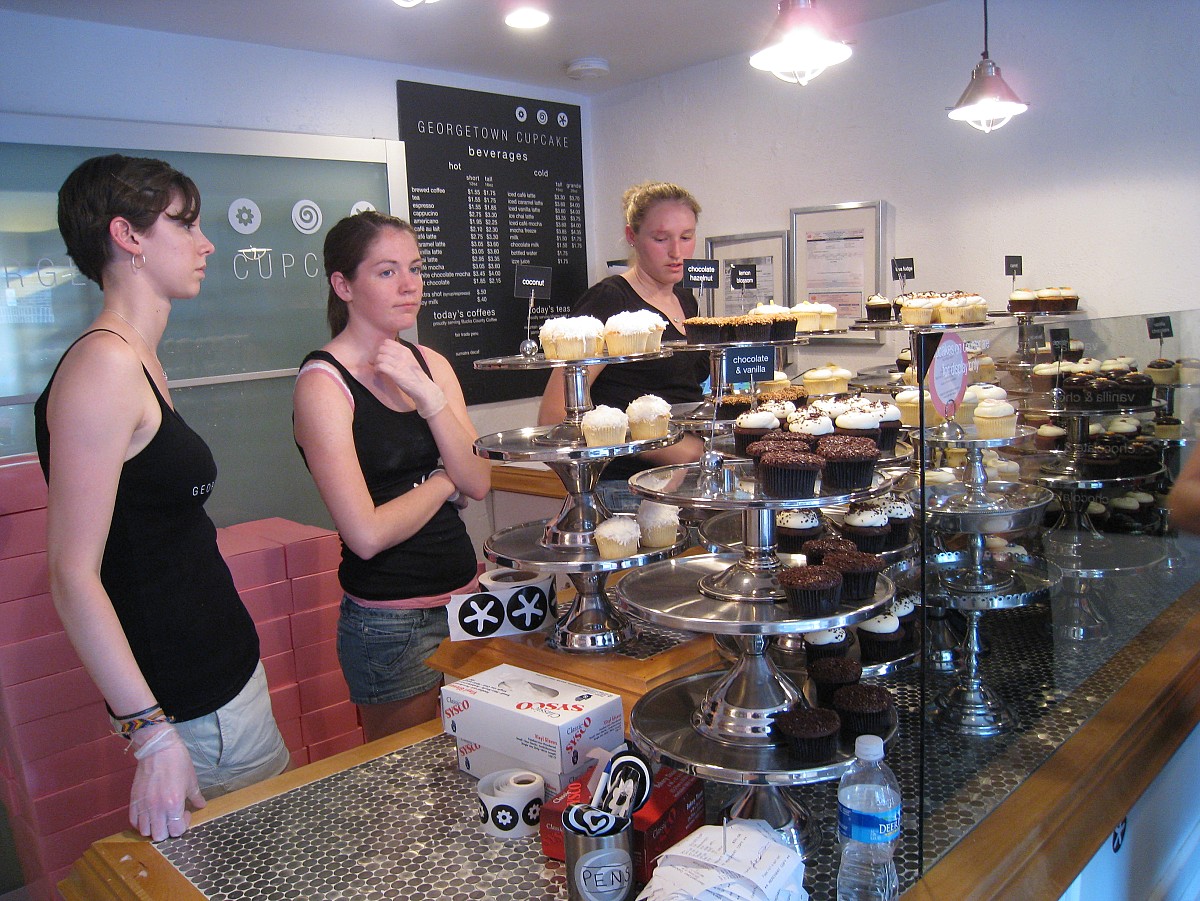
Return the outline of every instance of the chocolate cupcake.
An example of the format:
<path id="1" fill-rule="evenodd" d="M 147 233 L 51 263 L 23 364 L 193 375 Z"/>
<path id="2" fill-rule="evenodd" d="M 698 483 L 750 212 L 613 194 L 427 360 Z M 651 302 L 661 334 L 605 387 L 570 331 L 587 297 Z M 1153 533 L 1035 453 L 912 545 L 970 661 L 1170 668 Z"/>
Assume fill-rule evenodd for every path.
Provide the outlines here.
<path id="1" fill-rule="evenodd" d="M 836 435 L 822 437 L 818 442 L 815 452 L 825 460 L 822 483 L 822 493 L 838 493 L 869 488 L 871 484 L 875 463 L 881 455 L 878 446 L 868 439 Z"/>
<path id="2" fill-rule="evenodd" d="M 1154 437 L 1166 439 L 1177 439 L 1182 437 L 1182 430 L 1183 424 L 1181 419 L 1171 416 L 1162 415 L 1156 418 L 1153 424 L 1154 433 Z"/>
<path id="3" fill-rule="evenodd" d="M 777 548 L 783 553 L 802 553 L 802 546 L 808 541 L 820 538 L 824 531 L 824 526 L 819 511 L 813 509 L 778 511 L 775 515 Z"/>
<path id="4" fill-rule="evenodd" d="M 903 656 L 903 646 L 905 631 L 898 618 L 890 613 L 885 613 L 857 624 L 857 635 L 861 651 L 863 664 L 888 662 Z"/>
<path id="5" fill-rule="evenodd" d="M 910 502 L 899 495 L 893 494 L 887 497 L 881 505 L 881 509 L 888 517 L 888 523 L 891 528 L 885 543 L 885 550 L 896 550 L 905 547 L 915 539 L 916 519 L 915 512 Z"/>
<path id="6" fill-rule="evenodd" d="M 1119 452 L 1114 448 L 1102 445 L 1089 445 L 1083 456 L 1083 467 L 1085 475 L 1089 478 L 1094 479 L 1114 478 L 1118 476 L 1120 464 Z"/>
<path id="7" fill-rule="evenodd" d="M 811 663 L 815 660 L 832 657 L 845 657 L 853 643 L 852 633 L 841 627 L 815 631 L 802 634 L 802 641 L 807 661 Z"/>
<path id="8" fill-rule="evenodd" d="M 1122 401 L 1125 405 L 1133 407 L 1143 407 L 1152 404 L 1155 382 L 1151 376 L 1138 372 L 1132 372 L 1117 379 L 1117 383 L 1123 393 Z"/>
<path id="9" fill-rule="evenodd" d="M 715 317 L 691 317 L 684 320 L 684 330 L 687 342 L 691 344 L 704 344 L 719 343 L 722 339 L 723 320 Z"/>
<path id="10" fill-rule="evenodd" d="M 1174 360 L 1161 358 L 1153 360 L 1146 364 L 1145 373 L 1157 384 L 1163 385 L 1179 383 L 1179 368 Z"/>
<path id="11" fill-rule="evenodd" d="M 733 330 L 732 340 L 739 342 L 765 342 L 771 340 L 772 325 L 769 321 L 759 316 L 744 315 L 732 317 L 731 323 Z"/>
<path id="12" fill-rule="evenodd" d="M 817 475 L 822 471 L 824 459 L 818 455 L 789 449 L 773 449 L 760 456 L 759 467 L 760 488 L 768 497 L 784 499 L 810 498 L 814 496 Z"/>
<path id="13" fill-rule="evenodd" d="M 748 394 L 730 394 L 720 397 L 717 403 L 717 418 L 721 420 L 735 420 L 742 414 L 750 411 L 753 398 Z"/>
<path id="14" fill-rule="evenodd" d="M 842 589 L 842 575 L 837 570 L 824 566 L 785 567 L 779 572 L 777 578 L 787 597 L 793 614 L 802 617 L 812 617 L 829 616 L 836 612 Z"/>
<path id="15" fill-rule="evenodd" d="M 852 552 L 857 550 L 856 544 L 848 539 L 833 537 L 827 537 L 807 540 L 801 545 L 800 551 L 805 557 L 809 565 L 822 565 L 826 553 L 845 552 Z"/>
<path id="16" fill-rule="evenodd" d="M 903 635 L 901 641 L 901 655 L 916 651 L 919 645 L 918 614 L 918 596 L 910 592 L 896 597 L 888 607 L 888 612 L 897 618 L 903 630 Z"/>
<path id="17" fill-rule="evenodd" d="M 740 414 L 736 419 L 733 431 L 735 444 L 735 451 L 740 456 L 747 456 L 747 450 L 748 446 L 773 431 L 778 431 L 780 423 L 778 418 L 772 413 L 761 409 L 756 411 L 747 411 Z"/>
<path id="18" fill-rule="evenodd" d="M 852 740 L 860 735 L 869 734 L 882 737 L 890 730 L 894 705 L 891 694 L 881 686 L 860 683 L 838 689 L 833 696 L 833 709 L 841 716 L 842 735 Z"/>
<path id="19" fill-rule="evenodd" d="M 842 725 L 840 715 L 831 709 L 796 706 L 774 717 L 774 727 L 787 741 L 797 762 L 804 766 L 813 766 L 831 761 L 838 751 L 839 737 Z"/>
<path id="20" fill-rule="evenodd" d="M 857 661 L 848 657 L 830 657 L 810 661 L 807 666 L 807 672 L 814 685 L 818 702 L 823 707 L 831 706 L 833 694 L 840 688 L 858 683 L 862 673 L 862 665 Z"/>
<path id="21" fill-rule="evenodd" d="M 859 551 L 877 554 L 883 550 L 891 532 L 891 528 L 887 514 L 878 506 L 872 503 L 852 502 L 842 520 L 839 531 L 846 538 L 853 541 Z"/>
<path id="22" fill-rule="evenodd" d="M 843 574 L 843 600 L 854 601 L 868 600 L 874 596 L 879 573 L 887 566 L 882 556 L 875 554 L 858 551 L 836 551 L 825 555 L 822 565 L 832 567 Z"/>
<path id="23" fill-rule="evenodd" d="M 758 398 L 760 403 L 779 402 L 791 402 L 798 409 L 802 408 L 807 404 L 808 392 L 803 386 L 795 385 L 789 385 L 785 387 L 779 387 L 769 391 L 759 391 Z"/>
<path id="24" fill-rule="evenodd" d="M 1152 442 L 1141 440 L 1136 440 L 1129 443 L 1123 448 L 1118 451 L 1119 469 L 1122 475 L 1135 476 L 1146 475 L 1152 472 L 1161 465 L 1161 457 L 1158 449 Z"/>

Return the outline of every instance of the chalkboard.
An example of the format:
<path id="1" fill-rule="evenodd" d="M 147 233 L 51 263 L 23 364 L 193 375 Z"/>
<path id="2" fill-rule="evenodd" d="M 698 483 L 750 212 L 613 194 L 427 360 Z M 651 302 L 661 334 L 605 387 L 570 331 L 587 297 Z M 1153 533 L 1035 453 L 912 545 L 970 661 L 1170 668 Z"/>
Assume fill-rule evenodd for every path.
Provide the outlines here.
<path id="1" fill-rule="evenodd" d="M 397 83 L 400 140 L 404 142 L 411 220 L 418 233 L 425 262 L 424 301 L 417 320 L 420 341 L 445 355 L 456 371 L 469 404 L 539 395 L 546 384 L 546 372 L 477 372 L 474 360 L 517 354 L 530 317 L 535 341 L 539 325 L 549 317 L 565 315 L 587 287 L 580 108 L 573 105 L 402 81 Z M 552 267 L 550 300 L 533 300 L 533 316 L 529 317 L 531 295 L 514 296 L 514 269 L 522 264 Z"/>

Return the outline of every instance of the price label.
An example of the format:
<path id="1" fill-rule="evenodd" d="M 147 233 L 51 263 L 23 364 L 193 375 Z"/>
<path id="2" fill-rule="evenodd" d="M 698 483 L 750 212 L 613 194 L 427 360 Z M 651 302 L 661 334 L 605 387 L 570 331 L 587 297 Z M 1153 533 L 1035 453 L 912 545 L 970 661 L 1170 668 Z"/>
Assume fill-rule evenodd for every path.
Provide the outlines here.
<path id="1" fill-rule="evenodd" d="M 551 296 L 551 285 L 552 267 L 540 266 L 525 264 L 516 264 L 515 269 L 515 281 L 514 294 L 518 297 L 532 297 L 536 299 L 550 300 Z"/>
<path id="2" fill-rule="evenodd" d="M 1149 317 L 1146 319 L 1147 325 L 1148 335 L 1150 339 L 1161 339 L 1173 337 L 1173 331 L 1171 319 L 1169 315 Z"/>
<path id="3" fill-rule="evenodd" d="M 719 266 L 716 260 L 700 259 L 684 259 L 683 264 L 683 276 L 682 283 L 684 287 L 695 289 L 714 288 L 719 287 Z"/>
<path id="4" fill-rule="evenodd" d="M 774 373 L 774 348 L 768 345 L 763 346 L 735 347 L 725 349 L 723 363 L 726 384 L 751 381 L 761 381 L 771 378 Z"/>
<path id="5" fill-rule="evenodd" d="M 753 264 L 731 264 L 729 268 L 729 282 L 731 287 L 740 290 L 757 289 L 757 266 Z"/>
<path id="6" fill-rule="evenodd" d="M 947 417 L 960 405 L 966 389 L 969 377 L 966 349 L 962 340 L 955 332 L 942 333 L 942 337 L 934 354 L 927 381 L 935 409 L 942 417 Z"/>
<path id="7" fill-rule="evenodd" d="M 1070 334 L 1068 328 L 1053 328 L 1049 330 L 1051 350 L 1053 359 L 1058 360 L 1062 359 L 1069 349 L 1070 345 Z"/>
<path id="8" fill-rule="evenodd" d="M 911 280 L 915 279 L 915 267 L 914 258 L 894 258 L 891 260 L 892 274 L 892 279 L 897 281 L 902 280 Z"/>
<path id="9" fill-rule="evenodd" d="M 1005 269 L 1004 274 L 1007 276 L 1019 276 L 1023 274 L 1022 265 L 1022 256 L 1018 255 L 1005 255 L 1004 260 Z"/>

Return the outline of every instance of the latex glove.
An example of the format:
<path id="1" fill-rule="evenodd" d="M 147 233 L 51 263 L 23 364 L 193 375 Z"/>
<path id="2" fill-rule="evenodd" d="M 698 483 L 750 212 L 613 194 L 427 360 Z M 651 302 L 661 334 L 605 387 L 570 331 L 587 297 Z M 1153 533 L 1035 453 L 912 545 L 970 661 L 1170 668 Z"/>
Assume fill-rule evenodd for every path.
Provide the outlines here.
<path id="1" fill-rule="evenodd" d="M 376 370 L 389 378 L 412 399 L 421 417 L 428 419 L 440 412 L 446 406 L 446 399 L 442 390 L 422 369 L 411 351 L 395 340 L 384 340 L 378 349 L 373 364 Z"/>
<path id="2" fill-rule="evenodd" d="M 185 803 L 189 801 L 195 809 L 203 808 L 206 803 L 200 791 L 194 767 L 186 746 L 173 725 L 165 723 L 140 729 L 134 733 L 132 744 L 138 763 L 131 790 L 130 821 L 132 826 L 155 842 L 182 835 L 190 825 L 191 817 Z"/>

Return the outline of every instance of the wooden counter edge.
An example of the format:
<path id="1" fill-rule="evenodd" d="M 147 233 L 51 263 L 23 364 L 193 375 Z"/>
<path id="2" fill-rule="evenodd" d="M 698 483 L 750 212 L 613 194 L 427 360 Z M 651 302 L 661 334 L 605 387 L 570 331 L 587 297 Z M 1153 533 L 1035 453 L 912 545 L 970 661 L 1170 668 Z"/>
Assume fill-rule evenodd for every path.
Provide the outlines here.
<path id="1" fill-rule="evenodd" d="M 204 895 L 160 853 L 152 842 L 130 829 L 94 843 L 73 866 L 71 874 L 57 886 L 66 901 L 119 901 L 169 898 L 173 901 L 204 901 Z M 201 824 L 437 735 L 442 732 L 441 720 L 437 719 L 294 770 L 214 800 L 193 814 L 192 826 Z"/>
<path id="2" fill-rule="evenodd" d="M 563 483 L 553 471 L 497 464 L 493 466 L 491 473 L 491 486 L 493 491 L 498 491 L 554 498 L 565 498 L 567 493 Z"/>
<path id="3" fill-rule="evenodd" d="M 1010 898 L 1058 898 L 1065 892 L 1200 720 L 1200 615 L 1195 615 L 1155 654 L 1067 741 L 903 895 L 903 901 L 959 901 Z M 1192 603 L 1200 592 L 1200 584 L 1189 589 L 1175 604 Z"/>

